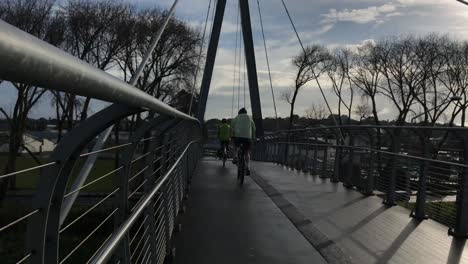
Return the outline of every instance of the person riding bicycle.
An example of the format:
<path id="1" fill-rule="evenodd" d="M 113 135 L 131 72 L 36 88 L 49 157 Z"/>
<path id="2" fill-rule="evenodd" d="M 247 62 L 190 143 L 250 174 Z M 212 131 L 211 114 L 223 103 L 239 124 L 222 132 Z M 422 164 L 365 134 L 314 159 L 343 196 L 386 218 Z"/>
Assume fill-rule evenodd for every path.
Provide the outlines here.
<path id="1" fill-rule="evenodd" d="M 252 118 L 247 114 L 247 109 L 243 108 L 239 110 L 238 116 L 233 119 L 231 123 L 232 133 L 233 140 L 236 147 L 236 153 L 238 153 L 238 148 L 243 144 L 245 151 L 244 156 L 245 154 L 246 175 L 250 175 L 249 163 L 250 157 L 250 149 L 252 141 L 255 136 L 256 128 Z M 236 159 L 232 162 L 236 163 Z"/>
<path id="2" fill-rule="evenodd" d="M 220 142 L 220 146 L 219 157 L 222 158 L 225 149 L 228 150 L 232 132 L 231 131 L 231 127 L 228 123 L 226 119 L 222 119 L 221 124 L 218 128 L 218 138 Z"/>

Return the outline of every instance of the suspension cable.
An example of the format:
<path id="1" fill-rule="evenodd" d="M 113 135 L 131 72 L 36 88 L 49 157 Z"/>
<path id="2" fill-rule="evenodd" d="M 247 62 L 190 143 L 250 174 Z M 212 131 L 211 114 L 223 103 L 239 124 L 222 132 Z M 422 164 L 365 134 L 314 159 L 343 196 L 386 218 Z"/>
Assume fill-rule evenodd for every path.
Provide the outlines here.
<path id="1" fill-rule="evenodd" d="M 217 4 L 217 0 L 214 1 L 214 6 L 211 16 L 211 22 L 210 37 L 211 37 L 214 25 L 214 21 L 216 10 Z"/>
<path id="2" fill-rule="evenodd" d="M 212 0 L 210 0 L 209 3 L 205 21 L 204 28 L 202 36 L 202 41 L 199 52 L 198 57 L 196 72 L 195 73 L 191 96 L 189 109 L 189 113 L 187 114 L 191 115 L 193 104 L 194 97 L 196 89 L 198 76 L 200 68 L 202 55 L 203 51 L 203 46 L 204 48 L 206 34 L 208 21 L 211 7 Z"/>
<path id="3" fill-rule="evenodd" d="M 239 54 L 238 74 L 238 111 L 240 108 L 240 100 L 241 92 L 240 88 L 241 84 L 241 73 L 242 55 L 242 46 L 243 48 L 242 42 L 243 38 L 242 33 L 242 26 L 239 31 L 239 51 L 238 56 Z"/>
<path id="4" fill-rule="evenodd" d="M 284 0 L 281 0 L 284 8 L 289 19 L 292 27 L 295 33 L 301 47 L 307 60 L 309 59 L 305 48 L 298 32 L 294 22 L 291 16 L 288 8 Z M 333 121 L 337 127 L 338 123 L 334 116 L 329 103 L 324 92 L 315 72 L 313 68 L 311 67 L 312 74 L 314 75 L 315 79 L 316 82 L 318 86 L 322 96 L 329 111 Z M 342 139 L 343 140 L 344 140 L 344 136 L 342 134 L 340 129 L 339 131 L 340 135 Z"/>
<path id="5" fill-rule="evenodd" d="M 234 113 L 235 95 L 235 87 L 237 80 L 236 76 L 237 70 L 237 55 L 238 45 L 239 29 L 240 11 L 240 4 L 238 4 L 237 22 L 236 23 L 236 34 L 235 53 L 235 58 L 233 79 L 232 96 L 232 105 L 231 118 L 234 118 Z"/>
<path id="6" fill-rule="evenodd" d="M 263 20 L 261 10 L 260 2 L 261 1 L 257 0 L 257 3 L 260 21 L 261 29 L 263 38 L 265 54 L 266 56 L 266 60 L 269 77 L 271 91 L 273 102 L 274 109 L 275 113 L 275 117 L 278 123 L 278 116 L 276 102 L 275 96 L 272 79 L 271 70 L 270 66 L 269 57 L 267 49 L 266 37 L 265 36 Z"/>
<path id="7" fill-rule="evenodd" d="M 246 61 L 246 56 L 244 51 L 244 56 L 243 73 L 244 73 L 243 76 L 243 106 L 245 109 L 246 105 L 246 87 L 247 73 L 246 66 L 247 62 Z"/>

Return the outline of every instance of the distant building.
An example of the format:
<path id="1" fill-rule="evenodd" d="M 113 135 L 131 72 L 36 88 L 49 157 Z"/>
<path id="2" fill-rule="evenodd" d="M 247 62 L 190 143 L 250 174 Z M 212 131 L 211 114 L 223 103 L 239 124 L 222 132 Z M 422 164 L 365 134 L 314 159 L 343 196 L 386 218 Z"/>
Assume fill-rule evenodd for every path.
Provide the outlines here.
<path id="1" fill-rule="evenodd" d="M 36 153 L 52 152 L 55 148 L 56 147 L 56 143 L 55 142 L 45 138 L 38 138 L 26 133 L 26 134 L 23 135 L 23 140 L 24 144 L 31 152 Z M 0 153 L 7 153 L 9 150 L 8 142 L 4 143 L 0 143 Z M 19 153 L 27 153 L 27 149 L 21 148 Z"/>

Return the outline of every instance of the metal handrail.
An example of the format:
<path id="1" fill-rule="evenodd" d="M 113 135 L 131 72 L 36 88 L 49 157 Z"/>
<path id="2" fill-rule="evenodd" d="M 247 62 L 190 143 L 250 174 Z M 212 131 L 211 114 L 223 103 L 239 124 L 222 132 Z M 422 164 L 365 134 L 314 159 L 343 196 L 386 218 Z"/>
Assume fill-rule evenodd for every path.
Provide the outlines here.
<path id="1" fill-rule="evenodd" d="M 310 146 L 316 146 L 336 148 L 343 148 L 363 151 L 370 152 L 385 154 L 391 156 L 403 158 L 411 159 L 419 161 L 425 161 L 442 164 L 456 166 L 462 168 L 467 168 L 468 170 L 468 165 L 447 161 L 433 159 L 421 157 L 416 156 L 412 155 L 398 153 L 394 153 L 389 151 L 379 150 L 366 147 L 357 146 L 353 146 L 337 144 L 317 144 L 311 143 L 291 142 L 274 142 L 277 144 L 295 145 Z"/>
<path id="2" fill-rule="evenodd" d="M 114 234 L 105 244 L 96 255 L 89 263 L 104 263 L 109 260 L 119 244 L 140 216 L 144 213 L 144 209 L 148 206 L 154 197 L 160 190 L 164 184 L 169 178 L 185 156 L 192 145 L 199 141 L 191 141 L 184 150 L 179 157 L 165 174 L 162 179 L 158 181 L 153 189 L 146 196 L 142 198 L 142 202 L 135 209 L 132 213 L 127 219 Z"/>
<path id="3" fill-rule="evenodd" d="M 148 94 L 99 69 L 29 34 L 5 22 L 0 19 L 0 79 L 15 82 L 19 82 L 53 90 L 70 93 L 102 100 L 150 110 L 166 115 L 187 120 L 199 121 L 177 110 Z"/>
<path id="4" fill-rule="evenodd" d="M 258 139 L 255 143 L 254 154 L 257 160 L 273 162 L 326 178 L 333 182 L 341 181 L 346 188 L 354 188 L 366 195 L 380 194 L 385 204 L 391 206 L 399 204 L 411 210 L 411 215 L 419 220 L 431 218 L 450 227 L 449 234 L 458 237 L 466 237 L 468 233 L 468 157 L 468 128 L 455 127 L 405 126 L 348 125 L 344 126 L 318 127 L 277 132 Z M 339 141 L 334 129 L 348 133 L 347 141 Z M 429 138 L 435 131 L 445 132 L 442 140 Z M 445 156 L 438 156 L 439 152 L 448 151 L 454 152 L 449 154 L 453 159 L 446 160 Z M 379 138 L 378 132 L 369 130 L 386 130 L 388 135 Z M 449 205 L 440 204 L 445 196 L 451 196 Z M 409 136 L 395 132 L 412 132 Z M 365 142 L 364 146 L 355 140 L 358 138 Z M 457 144 L 457 149 L 453 149 L 452 144 Z"/>
<path id="5" fill-rule="evenodd" d="M 275 134 L 286 133 L 298 132 L 309 131 L 321 130 L 332 129 L 401 129 L 424 130 L 441 130 L 459 131 L 468 132 L 468 127 L 460 127 L 438 126 L 403 126 L 381 125 L 382 126 L 374 125 L 343 125 L 341 126 L 329 126 L 315 127 L 305 128 L 286 130 L 279 131 L 269 135 L 264 136 L 267 137 Z"/>

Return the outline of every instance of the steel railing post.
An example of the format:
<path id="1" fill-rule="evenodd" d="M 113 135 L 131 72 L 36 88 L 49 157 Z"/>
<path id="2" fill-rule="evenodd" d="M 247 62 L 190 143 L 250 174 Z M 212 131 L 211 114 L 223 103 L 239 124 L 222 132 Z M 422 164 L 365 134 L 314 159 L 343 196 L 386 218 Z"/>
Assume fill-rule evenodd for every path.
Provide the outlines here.
<path id="1" fill-rule="evenodd" d="M 323 156 L 322 171 L 321 175 L 318 177 L 323 178 L 328 178 L 328 139 L 325 135 L 324 140 L 324 145 Z"/>
<path id="2" fill-rule="evenodd" d="M 390 178 L 388 183 L 387 190 L 386 198 L 383 203 L 383 204 L 387 205 L 392 206 L 396 205 L 396 201 L 395 196 L 396 196 L 397 166 L 397 159 L 396 155 L 391 157 L 390 166 Z M 395 131 L 391 131 L 389 132 L 392 138 L 392 153 L 397 154 L 399 153 L 400 149 L 400 136 L 395 134 Z"/>
<path id="3" fill-rule="evenodd" d="M 356 185 L 353 181 L 354 177 L 354 136 L 351 130 L 348 134 L 349 135 L 348 148 L 347 153 L 348 151 L 348 159 L 346 163 L 346 169 L 344 172 L 344 176 L 343 183 L 345 187 L 350 188 L 351 188 Z"/>
<path id="4" fill-rule="evenodd" d="M 281 164 L 281 137 L 279 133 L 276 137 L 275 150 L 275 161 L 277 165 Z"/>
<path id="5" fill-rule="evenodd" d="M 333 175 L 330 181 L 333 182 L 339 182 L 340 176 L 341 165 L 341 161 L 342 155 L 341 156 L 342 149 L 341 144 L 345 144 L 344 143 L 342 140 L 341 134 L 338 127 L 337 131 L 339 132 L 334 132 L 335 136 L 336 146 L 335 152 L 334 171 L 332 175 Z"/>
<path id="6" fill-rule="evenodd" d="M 417 197 L 415 207 L 411 214 L 411 216 L 417 219 L 423 220 L 428 218 L 425 212 L 426 197 L 427 187 L 427 179 L 428 175 L 429 163 L 426 159 L 425 161 L 421 161 L 419 172 L 418 189 Z M 423 131 L 423 135 L 419 135 L 421 143 L 421 151 L 422 157 L 426 158 L 430 158 L 429 155 L 430 155 L 428 147 L 430 143 L 429 142 L 430 135 L 426 135 Z"/>
<path id="7" fill-rule="evenodd" d="M 467 238 L 468 236 L 468 168 L 465 166 L 459 176 L 459 185 L 457 193 L 456 202 L 457 209 L 455 225 L 449 230 L 449 234 L 456 237 Z M 463 157 L 463 163 L 468 166 L 468 136 L 465 131 L 461 136 L 463 144 L 463 149 L 462 153 Z"/>
<path id="8" fill-rule="evenodd" d="M 375 152 L 373 151 L 375 148 L 375 144 L 374 139 L 372 133 L 368 131 L 370 148 L 369 155 L 369 165 L 367 173 L 366 184 L 365 190 L 364 193 L 365 195 L 370 196 L 374 195 L 374 191 L 375 179 L 374 175 L 375 161 Z"/>
<path id="9" fill-rule="evenodd" d="M 286 133 L 285 137 L 286 139 L 286 141 L 282 143 L 283 148 L 282 153 L 283 151 L 282 165 L 287 167 L 288 165 L 288 156 L 289 140 L 289 133 Z"/>
<path id="10" fill-rule="evenodd" d="M 306 157 L 305 168 L 306 166 L 306 170 L 309 174 L 311 171 L 311 148 L 310 135 L 307 135 L 306 146 L 306 154 L 305 152 Z"/>
<path id="11" fill-rule="evenodd" d="M 312 172 L 315 176 L 317 174 L 318 152 L 319 149 L 318 142 L 319 144 L 318 137 L 317 133 L 314 133 L 314 137 L 315 141 L 314 146 L 314 153 L 312 163 Z"/>

